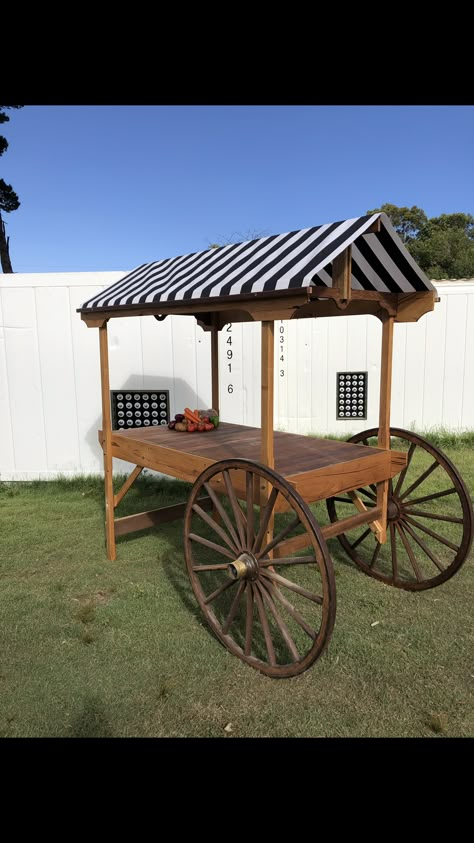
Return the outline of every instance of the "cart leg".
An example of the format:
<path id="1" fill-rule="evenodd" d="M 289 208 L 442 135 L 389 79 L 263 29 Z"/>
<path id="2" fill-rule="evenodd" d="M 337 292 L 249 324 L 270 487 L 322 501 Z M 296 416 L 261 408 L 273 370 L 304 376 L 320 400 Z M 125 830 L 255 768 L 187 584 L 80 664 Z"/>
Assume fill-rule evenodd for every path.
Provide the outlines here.
<path id="1" fill-rule="evenodd" d="M 114 524 L 114 501 L 111 444 L 111 421 L 108 351 L 107 322 L 99 330 L 100 359 L 101 369 L 102 417 L 102 431 L 103 438 L 102 443 L 104 458 L 105 507 L 106 513 L 106 534 L 107 556 L 111 561 L 116 559 L 116 550 Z"/>
<path id="2" fill-rule="evenodd" d="M 274 321 L 262 321 L 261 334 L 261 461 L 265 466 L 274 469 L 274 338 Z M 261 507 L 265 506 L 271 491 L 271 485 L 261 477 L 258 502 Z M 266 530 L 265 542 L 270 543 L 273 538 L 274 517 L 273 511 Z M 268 555 L 273 559 L 273 551 Z"/>
<path id="3" fill-rule="evenodd" d="M 391 396 L 393 339 L 394 317 L 387 317 L 382 323 L 382 341 L 380 390 L 378 448 L 390 449 L 390 410 Z M 389 479 L 377 484 L 377 506 L 382 508 L 382 515 L 380 519 L 381 529 L 377 537 L 381 545 L 387 541 L 387 516 L 389 485 Z"/>
<path id="4" fill-rule="evenodd" d="M 219 318 L 217 313 L 214 313 L 212 318 L 211 341 L 211 407 L 216 410 L 218 416 L 220 415 L 219 400 L 219 350 L 218 346 L 219 342 Z M 217 508 L 213 504 L 212 515 L 217 524 L 221 524 L 221 520 Z"/>
<path id="5" fill-rule="evenodd" d="M 116 560 L 116 548 L 114 524 L 114 500 L 113 483 L 112 458 L 104 449 L 104 466 L 105 488 L 106 534 L 107 557 L 111 561 Z"/>

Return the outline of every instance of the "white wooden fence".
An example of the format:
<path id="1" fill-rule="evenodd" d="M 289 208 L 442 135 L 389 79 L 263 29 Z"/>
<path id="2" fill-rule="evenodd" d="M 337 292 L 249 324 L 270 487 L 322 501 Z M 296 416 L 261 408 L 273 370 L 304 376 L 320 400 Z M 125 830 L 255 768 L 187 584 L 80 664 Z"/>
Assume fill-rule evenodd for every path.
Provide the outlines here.
<path id="1" fill-rule="evenodd" d="M 22 274 L 0 276 L 0 480 L 20 480 L 103 471 L 97 436 L 101 414 L 98 331 L 86 327 L 75 310 L 92 294 L 122 277 L 122 272 Z M 300 433 L 351 433 L 377 424 L 381 327 L 376 318 L 361 316 L 276 323 L 275 339 L 275 428 Z M 422 429 L 439 426 L 457 430 L 474 429 L 474 282 L 443 282 L 437 287 L 442 301 L 417 323 L 395 326 L 392 425 Z M 210 337 L 196 325 L 194 318 L 174 316 L 158 323 L 153 317 L 110 320 L 109 327 L 111 389 L 169 389 L 172 414 L 186 407 L 210 405 Z M 220 333 L 220 407 L 223 420 L 260 426 L 260 324 L 233 324 Z M 336 420 L 336 372 L 354 370 L 368 371 L 368 420 Z M 127 471 L 127 465 L 117 461 L 115 471 Z"/>

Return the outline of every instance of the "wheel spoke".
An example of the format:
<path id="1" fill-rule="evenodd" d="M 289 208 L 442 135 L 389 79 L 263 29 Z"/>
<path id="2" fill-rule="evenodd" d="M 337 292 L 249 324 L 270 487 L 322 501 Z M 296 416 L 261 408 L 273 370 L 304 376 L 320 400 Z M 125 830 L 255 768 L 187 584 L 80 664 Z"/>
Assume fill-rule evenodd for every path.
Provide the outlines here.
<path id="1" fill-rule="evenodd" d="M 410 464 L 414 451 L 416 447 L 416 443 L 411 443 L 408 453 L 407 458 L 407 462 L 405 466 L 398 477 L 397 484 L 395 488 L 394 495 L 398 497 L 399 491 L 400 492 Z"/>
<path id="2" fill-rule="evenodd" d="M 365 539 L 371 532 L 370 528 L 367 528 L 357 539 L 357 540 L 349 546 L 353 549 L 355 549 L 362 541 L 366 540 Z"/>
<path id="3" fill-rule="evenodd" d="M 202 471 L 194 484 L 185 510 L 184 529 L 184 545 L 186 565 L 193 591 L 211 629 L 224 647 L 251 667 L 270 677 L 288 678 L 300 674 L 314 663 L 329 641 L 335 619 L 335 584 L 333 568 L 324 536 L 318 528 L 310 507 L 287 480 L 269 467 L 245 458 L 215 459 Z M 334 505 L 351 504 L 350 493 L 339 493 L 344 500 Z M 209 508 L 201 499 L 205 491 L 208 495 Z"/>
<path id="4" fill-rule="evenodd" d="M 421 538 L 417 536 L 415 532 L 408 523 L 404 522 L 404 528 L 410 535 L 413 539 L 421 548 L 436 566 L 442 573 L 445 569 L 440 563 L 434 555 L 430 549 Z"/>
<path id="5" fill-rule="evenodd" d="M 229 567 L 227 563 L 223 563 L 221 564 L 197 565 L 192 566 L 192 571 L 202 572 L 214 570 L 225 570 Z"/>
<path id="6" fill-rule="evenodd" d="M 420 583 L 423 579 L 423 578 L 410 545 L 401 524 L 398 522 L 396 522 L 396 527 L 399 533 L 405 548 L 408 555 L 417 579 Z"/>
<path id="7" fill-rule="evenodd" d="M 376 494 L 373 494 L 366 489 L 365 488 L 361 488 L 357 490 L 357 491 L 369 498 L 371 500 L 375 502 L 376 502 Z"/>
<path id="8" fill-rule="evenodd" d="M 261 582 L 257 582 L 257 586 L 260 590 L 264 601 L 267 605 L 279 629 L 287 647 L 291 654 L 294 661 L 299 661 L 300 656 L 295 644 L 285 623 L 279 614 L 269 593 Z"/>
<path id="9" fill-rule="evenodd" d="M 421 524 L 410 516 L 404 515 L 404 520 L 408 522 L 414 526 L 418 529 L 426 533 L 451 549 L 456 552 L 459 550 L 459 546 L 456 545 L 447 539 L 430 529 Z"/>
<path id="10" fill-rule="evenodd" d="M 286 578 L 276 573 L 269 570 L 261 571 L 262 575 L 270 579 L 274 582 L 278 583 L 290 590 L 306 598 L 307 599 L 320 605 L 323 603 L 323 598 L 294 583 Z"/>
<path id="11" fill-rule="evenodd" d="M 211 602 L 219 596 L 231 586 L 236 584 L 237 580 L 229 579 L 226 582 L 209 595 L 204 601 L 206 605 Z"/>
<path id="12" fill-rule="evenodd" d="M 278 544 L 301 522 L 298 516 L 289 524 L 268 544 L 261 550 L 256 554 L 257 561 L 259 559 L 271 550 Z"/>
<path id="13" fill-rule="evenodd" d="M 369 564 L 369 568 L 373 568 L 380 552 L 381 547 L 381 543 L 377 541 L 376 542 L 376 546 L 371 560 Z"/>
<path id="14" fill-rule="evenodd" d="M 425 502 L 456 493 L 457 490 L 453 487 L 452 488 L 416 499 L 409 499 L 405 501 L 405 505 L 410 505 L 417 504 Z"/>
<path id="15" fill-rule="evenodd" d="M 396 535 L 394 523 L 390 523 L 389 527 L 391 543 L 391 555 L 393 578 L 396 582 L 398 575 L 398 565 L 397 558 L 396 539 Z"/>
<path id="16" fill-rule="evenodd" d="M 316 563 L 317 561 L 315 556 L 304 556 L 300 557 L 276 557 L 272 559 L 264 560 L 259 562 L 260 567 L 264 568 L 265 567 L 272 566 L 272 567 L 280 565 L 295 565 L 312 563 Z"/>
<path id="17" fill-rule="evenodd" d="M 253 607 L 254 601 L 253 588 L 252 584 L 248 581 L 246 591 L 246 622 L 245 645 L 244 654 L 250 657 L 253 631 Z"/>
<path id="18" fill-rule="evenodd" d="M 397 428 L 390 428 L 391 447 L 403 451 L 406 464 L 398 474 L 384 482 L 388 491 L 387 522 L 387 548 L 378 555 L 374 526 L 343 527 L 336 537 L 348 556 L 368 575 L 399 588 L 414 591 L 426 589 L 446 581 L 456 573 L 469 555 L 474 524 L 468 490 L 457 469 L 439 449 L 414 433 Z M 325 501 L 332 526 L 344 520 L 344 508 L 347 496 L 356 502 L 358 508 L 369 509 L 376 500 L 375 494 L 371 499 L 373 485 L 366 484 L 366 488 L 357 488 L 358 502 L 353 492 L 341 492 Z M 376 438 L 379 431 L 374 428 L 348 438 L 349 442 L 377 447 Z M 281 556 L 289 556 L 292 550 L 298 552 L 296 548 L 280 549 Z M 384 485 L 377 482 L 377 489 Z"/>
<path id="19" fill-rule="evenodd" d="M 255 537 L 254 528 L 253 490 L 253 481 L 254 475 L 250 472 L 246 472 L 246 493 L 247 515 L 247 549 L 251 551 Z"/>
<path id="20" fill-rule="evenodd" d="M 402 500 L 424 482 L 425 479 L 438 467 L 439 463 L 435 460 L 432 464 L 401 496 L 400 494 L 400 500 Z"/>
<path id="21" fill-rule="evenodd" d="M 269 522 L 276 500 L 279 491 L 274 486 L 263 511 L 261 514 L 259 530 L 252 549 L 255 554 L 259 549 L 265 533 L 267 529 Z"/>
<path id="22" fill-rule="evenodd" d="M 414 515 L 418 517 L 423 517 L 452 523 L 456 523 L 463 524 L 463 519 L 459 517 L 448 516 L 436 514 L 431 512 L 419 510 L 416 508 L 404 508 L 404 513 Z"/>
<path id="23" fill-rule="evenodd" d="M 229 474 L 228 470 L 223 471 L 224 480 L 236 523 L 237 529 L 240 537 L 241 547 L 246 547 L 246 542 L 244 528 L 246 528 L 246 520 L 243 512 L 238 502 Z"/>
<path id="24" fill-rule="evenodd" d="M 193 541 L 197 542 L 233 560 L 235 559 L 235 554 L 231 552 L 225 548 L 209 540 L 199 536 L 193 533 L 189 533 L 189 539 Z"/>
<path id="25" fill-rule="evenodd" d="M 350 498 L 338 497 L 334 497 L 333 499 L 334 501 L 343 503 L 352 504 L 352 500 Z"/>
<path id="26" fill-rule="evenodd" d="M 229 537 L 225 532 L 220 525 L 216 523 L 214 519 L 197 504 L 194 504 L 192 508 L 194 512 L 200 516 L 211 529 L 218 534 L 236 555 L 238 555 L 239 552 Z"/>
<path id="27" fill-rule="evenodd" d="M 234 597 L 229 613 L 225 622 L 222 629 L 223 633 L 227 634 L 231 625 L 233 622 L 238 609 L 241 597 L 243 592 L 245 588 L 245 580 L 242 579 L 239 584 L 239 587 Z"/>
<path id="28" fill-rule="evenodd" d="M 270 630 L 261 594 L 259 589 L 255 586 L 255 599 L 259 616 L 263 631 L 269 661 L 272 666 L 276 666 L 277 664 Z"/>
<path id="29" fill-rule="evenodd" d="M 239 539 L 231 522 L 218 496 L 212 487 L 208 483 L 204 483 L 204 486 L 216 509 L 230 533 L 236 547 L 239 547 Z"/>
<path id="30" fill-rule="evenodd" d="M 312 629 L 294 606 L 288 601 L 274 583 L 268 582 L 266 586 L 272 596 L 278 600 L 284 607 L 288 613 L 313 641 L 317 638 L 316 631 Z"/>

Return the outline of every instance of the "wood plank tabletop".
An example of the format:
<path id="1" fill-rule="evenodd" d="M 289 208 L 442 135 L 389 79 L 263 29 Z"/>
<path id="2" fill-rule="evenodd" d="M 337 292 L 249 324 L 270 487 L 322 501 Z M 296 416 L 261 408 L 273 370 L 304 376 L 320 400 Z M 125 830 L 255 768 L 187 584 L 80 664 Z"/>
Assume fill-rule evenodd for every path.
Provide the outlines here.
<path id="1" fill-rule="evenodd" d="M 114 438 L 118 434 L 125 439 L 148 445 L 155 445 L 210 459 L 214 461 L 231 458 L 242 458 L 261 462 L 261 432 L 259 428 L 221 422 L 217 430 L 204 433 L 175 432 L 164 426 L 134 429 L 125 431 L 114 431 Z M 284 476 L 293 475 L 381 453 L 379 449 L 366 446 L 290 433 L 274 431 L 275 470 Z"/>

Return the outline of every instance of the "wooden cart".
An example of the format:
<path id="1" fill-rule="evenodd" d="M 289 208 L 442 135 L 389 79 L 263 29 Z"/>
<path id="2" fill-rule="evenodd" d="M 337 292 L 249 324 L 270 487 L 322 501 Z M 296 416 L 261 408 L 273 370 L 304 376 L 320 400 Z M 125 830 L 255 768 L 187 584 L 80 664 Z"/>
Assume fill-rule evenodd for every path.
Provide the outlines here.
<path id="1" fill-rule="evenodd" d="M 184 516 L 184 549 L 191 586 L 209 625 L 228 650 L 259 671 L 273 677 L 291 677 L 304 671 L 320 656 L 330 639 L 336 612 L 336 584 L 326 540 L 336 535 L 349 556 L 365 573 L 395 587 L 417 592 L 443 583 L 460 568 L 470 549 L 473 518 L 471 499 L 455 467 L 445 455 L 414 433 L 390 427 L 391 368 L 394 322 L 414 322 L 436 305 L 436 291 L 405 249 L 383 213 L 144 265 L 85 303 L 79 311 L 87 326 L 99 328 L 103 424 L 99 436 L 104 455 L 107 557 L 115 560 L 117 537 Z M 261 321 L 261 429 L 223 422 L 213 433 L 189 435 L 160 426 L 117 431 L 111 428 L 107 327 L 110 318 L 149 315 L 161 320 L 170 314 L 191 314 L 211 337 L 212 404 L 218 411 L 218 333 L 228 322 Z M 273 430 L 274 321 L 281 320 L 371 313 L 382 322 L 379 425 L 342 442 L 278 432 Z M 187 503 L 116 519 L 116 509 L 144 466 L 194 484 Z M 112 482 L 112 458 L 133 462 L 136 466 L 119 492 L 114 494 Z M 320 527 L 316 502 L 326 500 L 329 523 Z"/>

